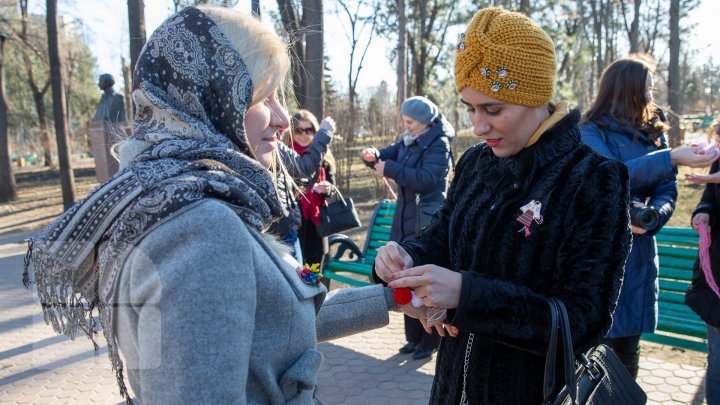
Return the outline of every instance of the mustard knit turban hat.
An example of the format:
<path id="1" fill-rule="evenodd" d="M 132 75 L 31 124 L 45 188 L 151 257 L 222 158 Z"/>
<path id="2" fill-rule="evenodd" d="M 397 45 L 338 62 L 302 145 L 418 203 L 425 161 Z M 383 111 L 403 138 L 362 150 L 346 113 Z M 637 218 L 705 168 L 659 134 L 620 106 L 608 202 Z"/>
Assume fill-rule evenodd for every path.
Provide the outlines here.
<path id="1" fill-rule="evenodd" d="M 522 14 L 497 8 L 485 8 L 476 13 L 464 33 L 460 35 L 454 68 L 456 88 L 458 92 L 467 87 L 471 87 L 496 99 L 510 103 L 528 106 L 542 106 L 551 101 L 554 93 L 557 63 L 554 44 L 544 30 L 526 16 Z"/>

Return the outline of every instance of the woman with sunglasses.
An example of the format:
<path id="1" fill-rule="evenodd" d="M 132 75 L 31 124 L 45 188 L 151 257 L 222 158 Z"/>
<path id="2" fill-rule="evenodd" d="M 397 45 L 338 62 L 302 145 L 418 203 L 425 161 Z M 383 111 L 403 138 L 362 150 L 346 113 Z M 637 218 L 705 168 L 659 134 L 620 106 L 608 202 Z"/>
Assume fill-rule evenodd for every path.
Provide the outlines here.
<path id="1" fill-rule="evenodd" d="M 329 149 L 328 149 L 319 165 L 313 169 L 313 173 L 304 184 L 303 194 L 299 197 L 298 202 L 302 215 L 302 222 L 298 234 L 303 260 L 308 264 L 320 264 L 327 250 L 327 239 L 322 236 L 319 229 L 320 221 L 320 206 L 325 203 L 325 198 L 331 194 L 335 183 L 334 177 L 335 167 L 334 157 Z M 310 147 L 316 136 L 325 130 L 327 118 L 319 125 L 316 117 L 309 110 L 301 109 L 291 116 L 292 128 L 292 136 L 289 140 L 294 151 L 299 155 L 304 155 Z"/>

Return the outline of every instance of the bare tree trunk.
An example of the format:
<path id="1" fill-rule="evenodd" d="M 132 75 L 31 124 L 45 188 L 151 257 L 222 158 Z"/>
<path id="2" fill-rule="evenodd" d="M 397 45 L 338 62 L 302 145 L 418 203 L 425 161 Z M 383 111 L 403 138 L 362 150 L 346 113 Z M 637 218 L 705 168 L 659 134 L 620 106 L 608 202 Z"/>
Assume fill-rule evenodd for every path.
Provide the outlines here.
<path id="1" fill-rule="evenodd" d="M 19 36 L 22 43 L 21 50 L 23 61 L 28 79 L 28 83 L 30 87 L 38 116 L 38 123 L 40 128 L 43 147 L 44 159 L 44 166 L 49 167 L 54 166 L 52 151 L 52 143 L 49 134 L 44 100 L 44 96 L 50 85 L 49 81 L 45 82 L 41 89 L 36 82 L 33 68 L 33 64 L 28 53 L 33 51 L 30 45 L 28 30 L 29 21 L 28 4 L 28 0 L 22 0 L 19 2 L 21 11 L 21 31 Z"/>
<path id="2" fill-rule="evenodd" d="M 127 0 L 128 8 L 129 29 L 130 41 L 131 70 L 134 70 L 140 53 L 146 41 L 146 33 L 144 17 L 144 0 Z"/>
<path id="3" fill-rule="evenodd" d="M 304 72 L 305 60 L 305 52 L 304 39 L 301 33 L 301 25 L 292 0 L 277 0 L 278 4 L 278 8 L 283 26 L 290 38 L 290 40 L 293 45 L 290 50 L 292 54 L 291 66 L 292 74 L 293 89 L 295 97 L 299 105 L 304 108 L 307 104 L 306 96 L 307 92 Z"/>
<path id="4" fill-rule="evenodd" d="M 306 87 L 307 94 L 306 103 L 306 108 L 311 111 L 314 115 L 320 119 L 324 116 L 323 93 L 324 54 L 323 41 L 324 26 L 323 17 L 323 4 L 322 0 L 303 0 L 303 25 L 306 29 L 305 40 L 306 42 L 305 49 Z"/>
<path id="5" fill-rule="evenodd" d="M 33 98 L 38 116 L 38 124 L 40 129 L 43 147 L 44 159 L 44 166 L 49 167 L 54 166 L 52 151 L 53 149 L 52 141 L 50 136 L 49 127 L 46 116 L 46 110 L 44 100 L 45 89 L 41 92 L 33 92 Z M 49 88 L 49 82 L 47 88 Z"/>
<path id="6" fill-rule="evenodd" d="M 529 14 L 530 10 L 530 1 L 528 0 L 519 0 L 519 5 L 517 11 L 524 14 Z"/>
<path id="7" fill-rule="evenodd" d="M 399 29 L 398 33 L 397 56 L 397 65 L 396 69 L 397 75 L 397 88 L 396 109 L 399 113 L 402 104 L 407 97 L 406 87 L 407 89 L 407 40 L 406 13 L 405 0 L 396 0 L 398 16 L 398 23 Z M 402 124 L 400 120 L 396 120 L 397 124 L 395 125 L 398 131 L 398 133 L 402 131 Z"/>
<path id="8" fill-rule="evenodd" d="M 428 26 L 432 27 L 427 21 L 427 2 L 423 1 L 419 1 L 420 13 L 420 29 L 418 37 L 418 43 L 415 44 L 417 56 L 414 59 L 415 63 L 413 67 L 413 75 L 415 79 L 415 86 L 414 95 L 419 96 L 425 96 L 425 65 L 427 53 L 427 48 L 425 44 L 426 35 L 425 34 L 428 30 Z"/>
<path id="9" fill-rule="evenodd" d="M 64 208 L 67 210 L 75 202 L 75 196 L 74 181 L 68 146 L 68 138 L 65 111 L 65 99 L 63 87 L 62 69 L 59 50 L 57 22 L 57 0 L 46 0 L 47 13 L 46 18 L 50 68 L 50 73 L 52 86 L 53 102 L 53 108 L 59 160 L 59 168 Z"/>
<path id="10" fill-rule="evenodd" d="M 682 103 L 680 91 L 681 87 L 680 78 L 680 71 L 679 60 L 681 43 L 680 42 L 680 0 L 670 0 L 670 11 L 669 15 L 670 27 L 669 52 L 670 55 L 668 67 L 668 103 L 672 112 L 669 114 L 671 127 L 669 133 L 669 142 L 671 147 L 678 146 L 680 135 L 680 120 L 678 115 L 682 113 Z"/>
<path id="11" fill-rule="evenodd" d="M 125 58 L 121 57 L 122 70 L 124 82 L 124 86 L 123 93 L 124 97 L 125 111 L 129 113 L 126 114 L 126 126 L 131 127 L 133 119 L 134 119 L 133 114 L 134 109 L 133 107 L 131 94 L 132 90 L 131 73 L 130 66 L 128 66 Z"/>
<path id="12" fill-rule="evenodd" d="M 640 7 L 642 3 L 642 0 L 633 0 L 633 9 L 634 11 L 633 16 L 633 20 L 628 28 L 627 23 L 625 1 L 621 0 L 621 8 L 623 15 L 626 30 L 628 34 L 629 44 L 630 47 L 629 52 L 631 53 L 635 53 L 639 52 L 639 34 L 640 12 Z"/>
<path id="13" fill-rule="evenodd" d="M 0 203 L 4 203 L 12 201 L 17 198 L 17 194 L 15 178 L 12 168 L 10 157 L 8 129 L 8 109 L 5 97 L 4 74 L 3 66 L 4 58 L 4 46 L 6 38 L 0 31 Z"/>
<path id="14" fill-rule="evenodd" d="M 260 0 L 251 0 L 251 8 L 252 14 L 256 16 L 258 20 L 261 20 Z"/>

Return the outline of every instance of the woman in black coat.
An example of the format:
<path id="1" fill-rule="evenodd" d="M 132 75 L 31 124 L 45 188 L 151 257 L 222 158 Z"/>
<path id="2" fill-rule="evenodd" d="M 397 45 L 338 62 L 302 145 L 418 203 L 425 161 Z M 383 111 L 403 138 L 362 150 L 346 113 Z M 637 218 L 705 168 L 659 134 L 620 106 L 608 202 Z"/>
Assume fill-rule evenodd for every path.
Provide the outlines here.
<path id="1" fill-rule="evenodd" d="M 553 44 L 545 32 L 525 15 L 489 7 L 477 13 L 459 42 L 455 68 L 456 87 L 466 108 L 475 133 L 483 142 L 466 151 L 459 160 L 446 202 L 421 237 L 412 242 L 391 243 L 379 249 L 374 272 L 393 288 L 410 287 L 425 306 L 446 309 L 445 323 L 451 336 L 441 339 L 430 403 L 437 404 L 537 404 L 543 401 L 544 364 L 550 333 L 549 297 L 561 300 L 568 309 L 573 346 L 580 351 L 597 342 L 611 324 L 611 315 L 617 299 L 630 243 L 627 170 L 621 163 L 597 155 L 581 142 L 578 128 L 579 112 L 568 110 L 566 103 L 551 103 L 555 83 L 556 59 Z M 556 381 L 562 381 L 560 370 L 556 370 Z"/>
<path id="2" fill-rule="evenodd" d="M 396 242 L 413 241 L 419 234 L 445 200 L 451 159 L 449 142 L 454 136 L 454 129 L 444 118 L 434 103 L 425 97 L 415 96 L 404 101 L 400 111 L 405 131 L 400 140 L 380 150 L 373 148 L 365 148 L 361 154 L 364 161 L 372 165 L 379 175 L 393 179 L 399 187 L 397 202 L 390 233 L 390 240 Z M 440 335 L 434 331 L 430 334 L 426 334 L 420 321 L 405 315 L 405 331 L 407 343 L 398 351 L 403 354 L 412 353 L 412 358 L 416 360 L 430 358 L 433 352 L 437 350 L 440 342 Z"/>
<path id="3" fill-rule="evenodd" d="M 720 161 L 715 161 L 711 168 L 709 175 L 700 175 L 690 174 L 686 175 L 689 180 L 696 184 L 706 184 L 702 197 L 693 214 L 691 222 L 691 227 L 702 234 L 703 228 L 710 234 L 709 263 L 709 275 L 705 274 L 699 259 L 695 263 L 691 287 L 687 291 L 685 299 L 686 304 L 691 308 L 706 322 L 708 347 L 706 383 L 706 397 L 708 404 L 720 404 L 720 289 L 716 289 L 720 282 L 720 189 L 718 185 L 720 181 Z M 716 119 L 709 128 L 709 141 L 715 146 L 720 139 L 720 119 Z M 714 283 L 715 287 L 710 286 Z"/>

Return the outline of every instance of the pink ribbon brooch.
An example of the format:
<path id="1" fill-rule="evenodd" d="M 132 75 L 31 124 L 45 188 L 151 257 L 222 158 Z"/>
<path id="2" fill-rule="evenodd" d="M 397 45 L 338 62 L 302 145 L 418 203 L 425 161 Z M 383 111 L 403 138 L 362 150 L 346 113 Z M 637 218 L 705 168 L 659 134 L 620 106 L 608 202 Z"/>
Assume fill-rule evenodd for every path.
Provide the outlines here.
<path id="1" fill-rule="evenodd" d="M 533 222 L 537 223 L 539 225 L 543 223 L 543 217 L 540 213 L 542 206 L 540 202 L 536 200 L 532 200 L 532 201 L 525 205 L 520 208 L 522 214 L 515 220 L 519 222 L 524 226 L 517 232 L 524 232 L 524 236 L 527 237 L 530 235 L 530 228 Z"/>

